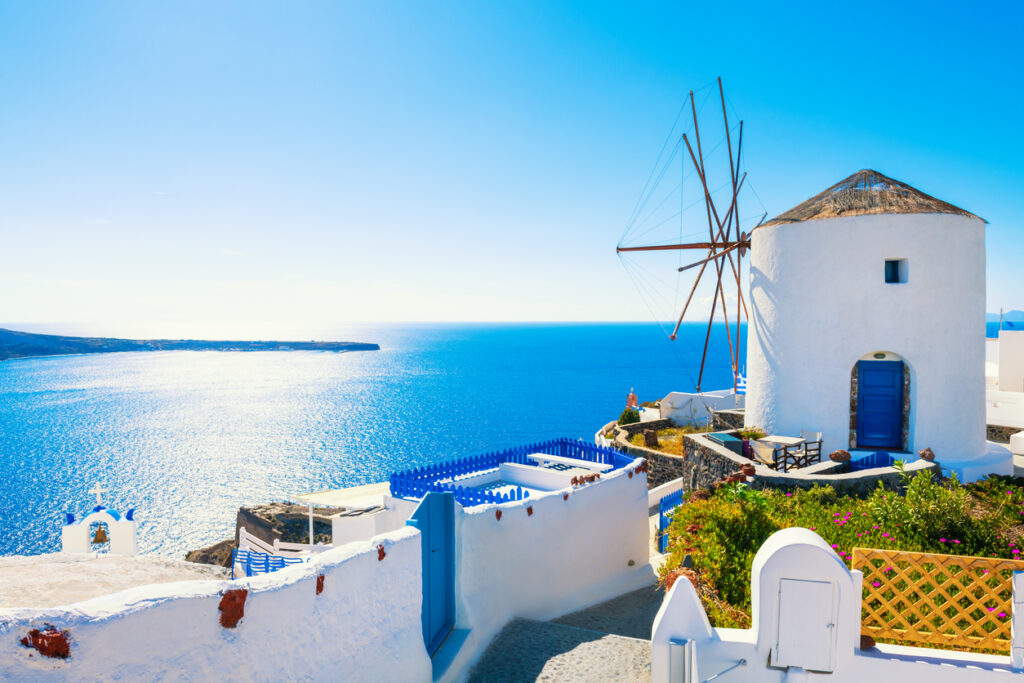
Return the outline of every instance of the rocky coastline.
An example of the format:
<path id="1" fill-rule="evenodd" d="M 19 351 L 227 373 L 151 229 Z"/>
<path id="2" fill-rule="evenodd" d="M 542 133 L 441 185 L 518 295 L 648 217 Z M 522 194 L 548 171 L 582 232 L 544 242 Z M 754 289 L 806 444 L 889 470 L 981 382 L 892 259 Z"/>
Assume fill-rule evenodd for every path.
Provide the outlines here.
<path id="1" fill-rule="evenodd" d="M 263 351 L 330 351 L 335 352 L 380 350 L 379 344 L 373 343 L 337 341 L 233 341 L 150 339 L 132 339 L 64 336 L 33 333 L 0 328 L 0 360 L 48 356 L 122 352 L 183 350 L 244 352 Z"/>

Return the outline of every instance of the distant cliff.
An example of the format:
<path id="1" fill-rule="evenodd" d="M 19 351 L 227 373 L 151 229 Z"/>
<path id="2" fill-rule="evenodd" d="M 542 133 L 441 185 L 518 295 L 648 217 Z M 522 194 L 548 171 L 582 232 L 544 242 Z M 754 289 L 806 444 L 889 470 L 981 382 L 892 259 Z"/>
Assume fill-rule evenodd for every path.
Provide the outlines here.
<path id="1" fill-rule="evenodd" d="M 62 336 L 30 333 L 0 328 L 0 360 L 41 356 L 139 351 L 185 350 L 248 351 L 285 351 L 294 350 L 339 351 L 356 351 L 379 350 L 379 344 L 354 342 L 286 341 L 224 341 L 155 339 L 147 340 Z"/>

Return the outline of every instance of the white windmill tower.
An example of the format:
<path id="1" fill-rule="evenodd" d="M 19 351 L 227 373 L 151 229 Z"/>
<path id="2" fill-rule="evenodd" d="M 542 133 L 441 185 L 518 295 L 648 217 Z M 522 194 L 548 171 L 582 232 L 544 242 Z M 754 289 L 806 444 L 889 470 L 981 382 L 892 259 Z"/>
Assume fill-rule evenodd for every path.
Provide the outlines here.
<path id="1" fill-rule="evenodd" d="M 749 292 L 750 324 L 747 354 L 748 383 L 745 422 L 778 433 L 799 433 L 804 429 L 823 432 L 823 450 L 845 449 L 888 450 L 896 457 L 930 447 L 943 467 L 971 480 L 989 473 L 1012 474 L 1012 457 L 1006 448 L 986 442 L 984 367 L 985 273 L 985 220 L 874 171 L 864 169 L 752 231 Z"/>

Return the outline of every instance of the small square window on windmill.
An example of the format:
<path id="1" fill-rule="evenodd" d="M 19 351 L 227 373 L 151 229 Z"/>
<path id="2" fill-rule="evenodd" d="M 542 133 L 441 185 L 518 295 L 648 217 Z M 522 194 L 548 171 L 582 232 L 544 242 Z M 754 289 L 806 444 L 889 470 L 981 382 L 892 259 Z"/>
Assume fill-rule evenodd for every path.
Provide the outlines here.
<path id="1" fill-rule="evenodd" d="M 903 283 L 907 283 L 908 271 L 907 259 L 886 259 L 885 262 L 884 274 L 885 282 L 890 284 Z"/>

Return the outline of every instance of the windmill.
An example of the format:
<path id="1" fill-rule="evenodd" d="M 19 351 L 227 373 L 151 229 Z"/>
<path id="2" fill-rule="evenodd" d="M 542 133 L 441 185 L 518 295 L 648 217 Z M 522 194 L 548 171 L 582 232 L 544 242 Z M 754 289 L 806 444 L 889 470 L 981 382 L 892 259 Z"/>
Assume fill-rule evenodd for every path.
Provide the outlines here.
<path id="1" fill-rule="evenodd" d="M 746 173 L 740 173 L 741 164 L 743 121 L 739 121 L 737 143 L 734 151 L 721 77 L 717 81 L 728 160 L 728 178 L 723 187 L 711 191 L 694 93 L 690 91 L 688 98 L 692 120 L 692 139 L 685 131 L 675 143 L 675 150 L 685 149 L 683 167 L 688 159 L 699 181 L 707 224 L 707 241 L 625 246 L 620 241 L 616 253 L 663 251 L 706 251 L 703 258 L 678 267 L 679 274 L 698 268 L 695 279 L 669 338 L 675 340 L 699 285 L 706 274 L 716 279 L 695 391 L 701 392 L 713 324 L 719 315 L 725 323 L 735 392 L 739 383 L 740 355 L 740 320 L 748 317 L 741 284 L 742 259 L 750 245 L 750 233 L 742 230 L 739 212 L 739 196 L 746 180 Z M 735 315 L 730 317 L 727 304 L 727 290 L 735 283 Z M 716 204 L 713 194 L 724 187 L 726 204 L 721 197 Z M 761 225 L 765 218 L 763 213 L 756 225 Z M 659 181 L 665 172 L 664 167 L 658 175 Z M 684 173 L 679 187 L 688 176 Z"/>

